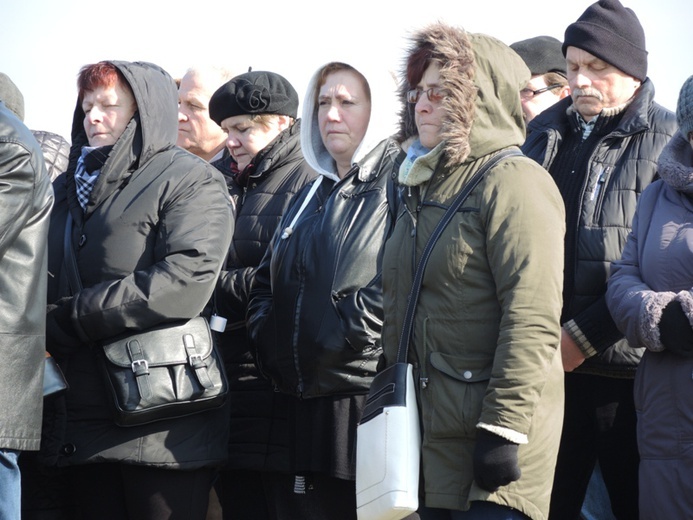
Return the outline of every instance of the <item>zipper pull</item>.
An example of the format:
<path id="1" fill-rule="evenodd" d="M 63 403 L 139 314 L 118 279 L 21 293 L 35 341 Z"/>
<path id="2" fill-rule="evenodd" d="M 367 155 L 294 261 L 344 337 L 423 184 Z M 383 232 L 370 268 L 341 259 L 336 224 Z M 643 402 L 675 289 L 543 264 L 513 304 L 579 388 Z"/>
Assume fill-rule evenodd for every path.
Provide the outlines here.
<path id="1" fill-rule="evenodd" d="M 426 377 L 420 377 L 419 380 L 420 385 L 421 389 L 425 389 L 427 388 L 429 379 Z"/>

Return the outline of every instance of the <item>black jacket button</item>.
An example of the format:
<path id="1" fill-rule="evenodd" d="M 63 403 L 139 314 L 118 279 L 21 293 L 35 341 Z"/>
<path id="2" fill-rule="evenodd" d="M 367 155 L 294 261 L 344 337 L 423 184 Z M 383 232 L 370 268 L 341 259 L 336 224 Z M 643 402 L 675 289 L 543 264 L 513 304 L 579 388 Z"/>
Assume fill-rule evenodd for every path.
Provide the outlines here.
<path id="1" fill-rule="evenodd" d="M 61 454 L 68 456 L 69 456 L 73 455 L 76 451 L 76 446 L 71 443 L 67 443 L 63 445 L 62 446 L 60 450 Z"/>

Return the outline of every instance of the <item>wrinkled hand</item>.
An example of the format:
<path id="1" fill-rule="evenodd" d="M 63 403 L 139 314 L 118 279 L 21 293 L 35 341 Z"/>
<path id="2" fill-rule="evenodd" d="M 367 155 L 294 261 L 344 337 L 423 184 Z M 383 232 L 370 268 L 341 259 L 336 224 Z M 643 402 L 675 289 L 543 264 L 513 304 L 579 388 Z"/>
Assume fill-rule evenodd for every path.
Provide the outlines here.
<path id="1" fill-rule="evenodd" d="M 477 432 L 477 439 L 473 459 L 473 465 L 474 479 L 480 487 L 490 492 L 494 492 L 499 488 L 519 479 L 521 475 L 521 471 L 518 465 L 518 449 L 519 445 L 480 428 Z"/>
<path id="2" fill-rule="evenodd" d="M 693 329 L 679 301 L 677 300 L 671 300 L 663 310 L 659 325 L 661 344 L 668 350 L 683 356 L 689 357 L 693 356 Z"/>
<path id="3" fill-rule="evenodd" d="M 71 317 L 72 307 L 72 297 L 67 297 L 59 300 L 54 304 L 48 305 L 46 319 L 46 350 L 55 356 L 66 356 L 70 355 L 80 348 L 83 343 L 80 339 L 76 331 Z"/>
<path id="4" fill-rule="evenodd" d="M 561 346 L 560 344 L 563 367 L 565 372 L 571 372 L 580 366 L 584 361 L 586 359 L 584 353 L 566 331 L 563 327 L 561 330 Z"/>

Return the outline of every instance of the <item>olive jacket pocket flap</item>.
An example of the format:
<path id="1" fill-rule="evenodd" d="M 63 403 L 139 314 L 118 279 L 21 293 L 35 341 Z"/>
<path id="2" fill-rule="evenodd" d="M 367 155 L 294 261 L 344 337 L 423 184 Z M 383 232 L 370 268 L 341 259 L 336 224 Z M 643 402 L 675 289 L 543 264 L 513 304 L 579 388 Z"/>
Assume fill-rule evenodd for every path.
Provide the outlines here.
<path id="1" fill-rule="evenodd" d="M 430 364 L 439 371 L 455 379 L 466 382 L 478 382 L 490 380 L 492 369 L 492 361 L 484 359 L 472 359 L 433 351 L 430 355 Z"/>

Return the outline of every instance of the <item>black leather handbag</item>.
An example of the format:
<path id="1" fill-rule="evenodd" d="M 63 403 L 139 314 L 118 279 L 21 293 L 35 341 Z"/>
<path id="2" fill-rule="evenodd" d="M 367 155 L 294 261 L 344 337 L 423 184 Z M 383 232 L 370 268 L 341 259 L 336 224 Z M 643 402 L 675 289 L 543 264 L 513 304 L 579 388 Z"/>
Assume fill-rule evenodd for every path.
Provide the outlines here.
<path id="1" fill-rule="evenodd" d="M 201 412 L 222 406 L 228 393 L 228 386 L 222 361 L 216 348 L 207 320 L 200 316 L 187 321 L 158 327 L 102 344 L 103 354 L 101 361 L 105 383 L 115 408 L 114 422 L 121 426 L 132 426 Z"/>
<path id="2" fill-rule="evenodd" d="M 96 346 L 106 388 L 113 402 L 114 422 L 120 426 L 134 426 L 172 418 L 181 417 L 221 407 L 225 402 L 228 392 L 228 384 L 223 364 L 208 323 L 204 317 L 199 316 L 188 320 L 172 322 L 143 331 L 122 336 Z M 79 292 L 82 287 L 70 238 L 72 225 L 72 219 L 68 212 L 64 240 L 64 259 L 72 294 Z"/>

